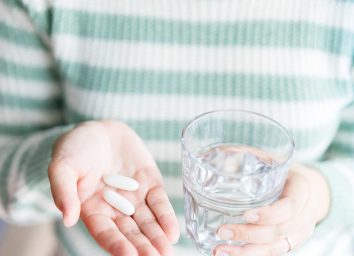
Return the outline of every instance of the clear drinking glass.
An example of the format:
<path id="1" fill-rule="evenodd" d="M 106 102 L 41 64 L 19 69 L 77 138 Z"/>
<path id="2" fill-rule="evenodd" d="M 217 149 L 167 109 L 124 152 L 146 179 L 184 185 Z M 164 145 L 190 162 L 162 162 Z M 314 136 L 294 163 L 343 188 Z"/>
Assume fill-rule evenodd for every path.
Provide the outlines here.
<path id="1" fill-rule="evenodd" d="M 183 184 L 185 199 L 185 215 L 187 234 L 194 242 L 199 252 L 205 255 L 212 255 L 213 248 L 219 244 L 232 244 L 241 245 L 242 241 L 235 242 L 218 239 L 217 230 L 222 224 L 231 223 L 244 223 L 242 216 L 246 210 L 269 204 L 277 200 L 283 189 L 287 175 L 289 162 L 293 154 L 294 148 L 294 141 L 285 128 L 277 122 L 263 115 L 249 111 L 237 110 L 220 110 L 203 114 L 188 123 L 182 132 L 182 160 Z"/>

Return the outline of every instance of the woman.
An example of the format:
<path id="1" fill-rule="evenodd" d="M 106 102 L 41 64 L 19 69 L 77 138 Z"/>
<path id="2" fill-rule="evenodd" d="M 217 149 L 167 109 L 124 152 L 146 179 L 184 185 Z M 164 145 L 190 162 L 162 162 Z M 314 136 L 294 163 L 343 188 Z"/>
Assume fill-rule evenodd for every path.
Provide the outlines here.
<path id="1" fill-rule="evenodd" d="M 179 239 L 179 227 L 169 200 L 182 224 L 183 214 L 179 159 L 179 133 L 186 121 L 203 112 L 223 108 L 241 108 L 263 113 L 276 119 L 293 133 L 297 147 L 295 159 L 298 164 L 292 167 L 282 198 L 274 205 L 245 213 L 246 225 L 226 225 L 218 230 L 220 237 L 250 242 L 245 247 L 220 246 L 212 252 L 217 255 L 282 255 L 294 249 L 294 255 L 353 255 L 353 217 L 354 88 L 352 75 L 354 50 L 354 4 L 349 1 L 258 1 L 210 0 L 86 1 L 2 0 L 0 4 L 0 32 L 1 184 L 1 212 L 3 216 L 18 223 L 35 223 L 59 217 L 52 199 L 63 214 L 65 226 L 73 226 L 81 216 L 80 222 L 69 230 L 58 222 L 57 229 L 62 255 L 103 255 L 107 252 L 116 255 L 169 255 L 174 249 L 177 254 L 196 255 L 195 251 L 183 234 L 176 246 L 170 245 Z M 114 210 L 102 200 L 103 185 L 100 178 L 107 173 L 118 173 L 136 178 L 141 184 L 138 192 L 124 194 L 136 206 L 136 213 L 130 218 Z"/>

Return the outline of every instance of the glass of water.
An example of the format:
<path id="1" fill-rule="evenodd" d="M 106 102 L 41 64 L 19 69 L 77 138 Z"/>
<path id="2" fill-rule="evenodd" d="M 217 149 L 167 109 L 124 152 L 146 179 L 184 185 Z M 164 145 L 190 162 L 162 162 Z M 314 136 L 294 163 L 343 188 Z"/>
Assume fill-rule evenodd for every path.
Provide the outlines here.
<path id="1" fill-rule="evenodd" d="M 285 128 L 277 122 L 263 115 L 249 111 L 237 110 L 221 110 L 206 113 L 199 116 L 187 124 L 182 133 L 182 150 L 183 184 L 185 199 L 185 215 L 187 234 L 194 242 L 199 252 L 203 255 L 212 255 L 213 248 L 219 244 L 228 244 L 243 245 L 242 241 L 226 241 L 218 238 L 217 231 L 221 224 L 244 223 L 242 215 L 247 210 L 270 204 L 278 199 L 283 189 L 287 175 L 289 163 L 294 151 L 294 141 Z"/>

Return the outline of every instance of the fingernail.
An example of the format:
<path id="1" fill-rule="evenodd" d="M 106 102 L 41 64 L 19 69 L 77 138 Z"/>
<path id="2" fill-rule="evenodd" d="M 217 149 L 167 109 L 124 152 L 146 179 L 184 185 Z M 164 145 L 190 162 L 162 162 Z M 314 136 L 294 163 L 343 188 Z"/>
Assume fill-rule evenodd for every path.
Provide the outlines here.
<path id="1" fill-rule="evenodd" d="M 244 220 L 249 223 L 256 223 L 258 222 L 260 218 L 258 214 L 255 212 L 246 212 L 243 216 Z"/>
<path id="2" fill-rule="evenodd" d="M 233 230 L 226 228 L 222 228 L 218 233 L 218 235 L 221 239 L 226 240 L 230 240 L 234 237 L 234 233 Z"/>
<path id="3" fill-rule="evenodd" d="M 68 219 L 64 217 L 64 213 L 63 215 L 63 220 L 64 226 L 68 228 L 69 226 L 70 228 L 71 224 Z"/>

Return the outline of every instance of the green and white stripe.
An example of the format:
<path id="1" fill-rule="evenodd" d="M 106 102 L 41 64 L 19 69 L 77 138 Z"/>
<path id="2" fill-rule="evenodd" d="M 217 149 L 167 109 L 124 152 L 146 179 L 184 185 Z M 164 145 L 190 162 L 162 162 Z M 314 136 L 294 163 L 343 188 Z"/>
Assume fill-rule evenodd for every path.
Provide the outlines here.
<path id="1" fill-rule="evenodd" d="M 81 0 L 77 1 L 58 1 L 54 2 L 54 8 L 77 11 L 86 14 L 95 13 L 116 16 L 120 15 L 125 16 L 139 16 L 149 18 L 169 19 L 180 21 L 224 22 L 231 22 L 275 20 L 282 22 L 292 22 L 296 19 L 301 18 L 300 20 L 319 25 L 342 28 L 353 31 L 353 28 L 349 22 L 343 23 L 339 15 L 350 17 L 354 8 L 349 4 L 344 4 L 346 8 L 341 4 L 335 3 L 339 1 L 330 1 L 314 0 L 310 2 L 305 0 L 301 0 L 294 2 L 290 0 L 281 1 L 273 0 L 268 1 L 263 5 L 254 0 L 246 1 L 238 1 L 226 0 L 206 2 L 207 1 L 194 1 L 182 0 L 178 2 L 174 2 L 169 0 L 152 0 L 143 2 L 136 0 L 131 1 L 125 0 L 121 1 L 107 0 L 98 5 L 93 1 L 88 1 Z M 31 4 L 37 11 L 42 11 L 45 9 L 43 5 L 44 1 L 39 0 L 37 1 L 29 0 L 28 2 L 35 2 L 42 3 L 43 6 Z M 317 15 L 305 15 L 313 12 L 315 11 Z"/>
<path id="2" fill-rule="evenodd" d="M 55 54 L 58 59 L 80 64 L 84 63 L 91 66 L 98 66 L 102 68 L 123 69 L 133 70 L 172 71 L 176 70 L 184 72 L 221 72 L 250 73 L 276 75 L 294 76 L 332 79 L 337 78 L 349 79 L 349 75 L 348 70 L 351 63 L 351 58 L 318 50 L 308 49 L 297 49 L 274 47 L 261 47 L 239 46 L 230 47 L 224 46 L 217 47 L 199 46 L 171 45 L 151 43 L 119 42 L 114 42 L 90 39 L 84 39 L 71 35 L 59 35 L 54 38 L 55 45 L 65 45 L 71 47 L 57 47 Z M 136 58 L 132 59 L 131 54 L 137 54 Z M 97 49 L 94 51 L 85 50 L 92 48 Z M 258 61 L 261 55 L 264 61 Z M 332 64 L 336 64 L 336 68 L 334 70 Z M 113 49 L 120 49 L 114 53 Z M 299 58 L 299 56 L 306 56 L 306 58 Z M 317 65 L 317 63 L 322 63 L 325 65 Z"/>

